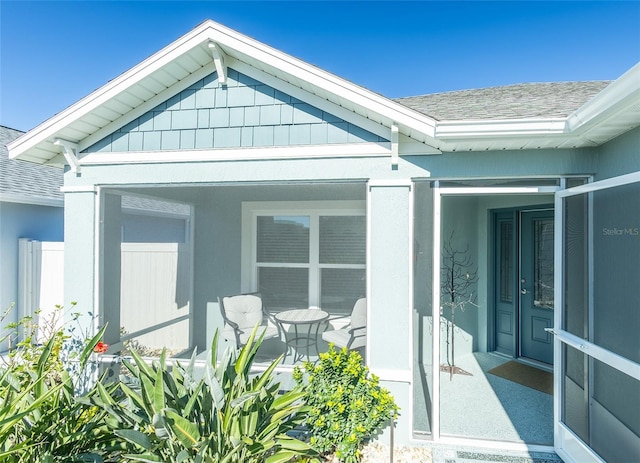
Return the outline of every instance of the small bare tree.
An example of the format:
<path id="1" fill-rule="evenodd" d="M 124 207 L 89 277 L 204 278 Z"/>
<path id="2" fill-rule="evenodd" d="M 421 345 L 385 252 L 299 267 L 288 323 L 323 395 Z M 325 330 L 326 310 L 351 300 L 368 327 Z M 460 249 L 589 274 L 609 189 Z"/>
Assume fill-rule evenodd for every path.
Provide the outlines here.
<path id="1" fill-rule="evenodd" d="M 467 305 L 477 306 L 473 290 L 478 280 L 478 269 L 471 259 L 468 244 L 463 250 L 454 246 L 454 231 L 443 246 L 442 254 L 441 285 L 442 294 L 444 299 L 442 313 L 444 312 L 444 307 L 449 307 L 451 316 L 448 324 L 445 318 L 447 330 L 446 340 L 447 348 L 447 364 L 441 366 L 441 371 L 450 371 L 450 379 L 456 374 L 470 374 L 455 365 L 455 317 L 457 309 L 464 311 Z"/>

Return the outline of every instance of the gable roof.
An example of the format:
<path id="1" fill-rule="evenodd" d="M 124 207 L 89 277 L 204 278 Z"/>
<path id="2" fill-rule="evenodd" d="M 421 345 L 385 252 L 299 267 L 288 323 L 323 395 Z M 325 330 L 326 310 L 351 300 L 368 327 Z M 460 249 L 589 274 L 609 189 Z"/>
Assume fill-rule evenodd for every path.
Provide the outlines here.
<path id="1" fill-rule="evenodd" d="M 212 21 L 208 20 L 174 42 L 89 95 L 9 144 L 9 156 L 40 163 L 63 165 L 65 161 L 74 167 L 78 153 L 214 71 L 224 76 L 227 68 L 232 68 L 347 120 L 355 117 L 362 128 L 389 140 L 395 139 L 397 133 L 423 143 L 425 155 L 440 151 L 578 147 L 599 145 L 640 124 L 640 63 L 568 115 L 544 112 L 537 115 L 521 113 L 522 106 L 511 115 L 504 117 L 508 107 L 498 108 L 488 116 L 476 108 L 500 90 L 484 90 L 484 96 L 468 107 L 463 93 L 455 92 L 438 97 L 416 97 L 394 101 L 363 88 Z M 536 97 L 530 93 L 529 104 L 540 107 L 545 102 L 531 103 Z M 551 84 L 545 89 L 549 92 L 562 88 Z M 529 88 L 540 91 L 546 88 L 538 86 Z M 515 87 L 504 93 L 514 95 Z M 563 91 L 572 95 L 570 86 Z"/>
<path id="2" fill-rule="evenodd" d="M 395 101 L 422 113 L 438 121 L 451 120 L 488 120 L 542 118 L 565 118 L 582 106 L 612 82 L 610 81 L 589 81 L 580 82 L 524 83 L 513 85 L 430 94 L 395 99 Z"/>
<path id="3" fill-rule="evenodd" d="M 47 205 L 62 206 L 63 196 L 60 190 L 63 184 L 63 175 L 60 170 L 50 166 L 45 166 L 8 158 L 7 144 L 25 133 L 24 132 L 6 127 L 0 125 L 0 201 Z"/>
<path id="4" fill-rule="evenodd" d="M 98 140 L 107 133 L 120 127 L 212 72 L 229 67 L 319 107 L 329 104 L 336 116 L 346 118 L 356 114 L 369 124 L 361 127 L 390 139 L 392 123 L 398 123 L 401 132 L 408 136 L 414 135 L 421 141 L 425 141 L 434 129 L 433 120 L 404 106 L 306 63 L 214 22 L 209 19 L 187 34 L 71 106 L 33 129 L 9 146 L 10 156 L 41 163 L 61 163 L 61 147 L 55 144 L 56 138 L 77 144 L 80 151 Z"/>

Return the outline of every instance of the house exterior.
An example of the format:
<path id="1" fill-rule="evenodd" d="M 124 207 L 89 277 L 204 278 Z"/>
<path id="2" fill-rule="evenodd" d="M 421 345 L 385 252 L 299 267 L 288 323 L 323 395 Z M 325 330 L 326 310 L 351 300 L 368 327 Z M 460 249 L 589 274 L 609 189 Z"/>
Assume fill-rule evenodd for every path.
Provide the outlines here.
<path id="1" fill-rule="evenodd" d="M 9 312 L 2 323 L 2 329 L 9 323 L 16 322 L 19 314 L 25 315 L 25 308 L 21 303 L 27 296 L 18 296 L 22 291 L 31 292 L 28 288 L 22 288 L 19 281 L 19 242 L 20 238 L 49 242 L 63 242 L 63 195 L 60 190 L 63 184 L 63 173 L 54 167 L 8 159 L 7 144 L 21 136 L 24 132 L 0 126 L 0 276 L 0 307 L 3 311 L 14 305 L 16 309 Z M 7 350 L 4 342 L 0 347 L 0 352 Z"/>
<path id="2" fill-rule="evenodd" d="M 499 446 L 508 449 L 555 449 L 566 461 L 595 461 L 639 458 L 640 354 L 638 301 L 640 297 L 640 64 L 613 82 L 529 84 L 390 100 L 208 20 L 151 57 L 8 145 L 10 157 L 64 168 L 65 222 L 65 298 L 109 324 L 105 342 L 121 346 L 122 204 L 133 196 L 190 206 L 187 242 L 192 257 L 181 269 L 189 275 L 188 314 L 158 323 L 153 329 L 168 329 L 175 323 L 187 323 L 189 347 L 206 350 L 215 329 L 223 326 L 216 302 L 219 296 L 260 290 L 269 308 L 325 308 L 333 317 L 348 316 L 352 302 L 364 294 L 367 299 L 366 363 L 395 397 L 402 410 L 395 432 L 396 441 L 425 440 Z M 554 371 L 548 439 L 495 437 L 447 429 L 452 402 L 462 403 L 482 420 L 483 411 L 453 388 L 462 377 L 441 373 L 441 365 L 460 358 L 479 359 L 481 354 L 516 359 Z M 456 265 L 467 288 L 453 326 L 451 293 L 443 292 L 451 254 L 461 257 Z"/>

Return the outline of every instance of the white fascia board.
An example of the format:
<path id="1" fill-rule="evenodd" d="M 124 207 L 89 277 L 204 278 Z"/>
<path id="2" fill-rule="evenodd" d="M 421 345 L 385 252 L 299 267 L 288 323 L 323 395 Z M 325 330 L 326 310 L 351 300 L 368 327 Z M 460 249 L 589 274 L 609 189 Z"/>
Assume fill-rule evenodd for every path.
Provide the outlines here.
<path id="1" fill-rule="evenodd" d="M 333 95 L 338 99 L 345 99 L 356 105 L 366 108 L 389 119 L 389 128 L 394 120 L 400 127 L 404 126 L 413 128 L 432 137 L 435 129 L 435 120 L 341 78 L 304 62 L 216 23 L 211 22 L 214 33 L 212 40 L 221 45 L 227 55 L 234 56 L 232 50 L 263 62 L 282 73 L 294 76 Z"/>
<path id="2" fill-rule="evenodd" d="M 501 137 L 512 137 L 536 135 L 561 135 L 566 134 L 566 118 L 553 118 L 551 119 L 543 119 L 533 120 L 529 119 L 495 120 L 455 121 L 446 121 L 438 122 L 436 128 L 436 137 L 443 140 L 455 139 L 478 138 Z"/>
<path id="3" fill-rule="evenodd" d="M 173 163 L 188 162 L 258 160 L 345 157 L 371 157 L 390 156 L 391 152 L 390 147 L 384 147 L 390 143 L 354 143 L 352 144 L 320 145 L 290 146 L 284 147 L 244 148 L 197 150 L 183 150 L 136 152 L 117 152 L 95 153 L 88 154 L 81 159 L 81 165 L 137 164 L 144 163 Z"/>
<path id="4" fill-rule="evenodd" d="M 128 88 L 203 42 L 202 34 L 209 28 L 209 23 L 204 23 L 197 28 L 140 63 L 69 107 L 7 145 L 9 152 L 9 157 L 13 159 L 17 158 L 29 149 L 53 136 L 68 125 L 116 96 Z"/>
<path id="5" fill-rule="evenodd" d="M 567 130 L 573 133 L 588 124 L 592 123 L 596 123 L 599 118 L 607 116 L 610 111 L 623 110 L 640 102 L 640 63 L 638 63 L 619 78 L 611 83 L 604 89 L 567 118 Z"/>
<path id="6" fill-rule="evenodd" d="M 0 193 L 0 202 L 4 202 L 21 204 L 25 204 L 42 206 L 63 207 L 65 202 L 61 199 L 47 197 L 41 196 L 33 196 L 23 195 L 11 193 Z"/>

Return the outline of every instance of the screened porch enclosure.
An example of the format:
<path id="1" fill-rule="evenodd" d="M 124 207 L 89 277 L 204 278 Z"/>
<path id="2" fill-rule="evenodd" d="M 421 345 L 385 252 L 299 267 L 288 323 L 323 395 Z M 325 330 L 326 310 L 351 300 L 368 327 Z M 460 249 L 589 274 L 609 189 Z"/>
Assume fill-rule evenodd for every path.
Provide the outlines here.
<path id="1" fill-rule="evenodd" d="M 321 339 L 323 331 L 341 328 L 348 324 L 355 301 L 366 295 L 366 237 L 365 182 L 297 185 L 232 185 L 128 187 L 102 190 L 100 196 L 102 227 L 100 236 L 101 256 L 101 321 L 109 324 L 106 340 L 114 353 L 126 354 L 132 348 L 149 356 L 157 356 L 165 347 L 170 355 L 184 358 L 195 349 L 200 353 L 207 352 L 216 331 L 223 330 L 224 323 L 218 302 L 220 297 L 259 292 L 271 317 L 291 309 L 323 311 L 329 315 L 319 325 L 294 327 L 285 323 L 274 323 L 281 331 L 280 338 L 264 340 L 258 360 L 268 362 L 287 352 L 286 362 L 317 357 L 317 353 L 327 350 L 328 344 Z M 162 221 L 149 213 L 140 213 L 133 225 L 126 226 L 126 204 L 145 201 L 162 205 Z M 296 356 L 294 350 L 287 342 L 296 327 L 302 335 L 315 337 L 316 328 L 318 342 Z"/>
<path id="2" fill-rule="evenodd" d="M 563 270 L 561 276 L 565 290 L 562 295 L 562 311 L 557 336 L 561 343 L 558 386 L 559 420 L 558 430 L 563 451 L 570 452 L 582 461 L 595 461 L 592 452 L 605 461 L 639 461 L 640 455 L 640 350 L 638 302 L 640 298 L 640 229 L 637 212 L 640 208 L 640 174 L 636 173 L 589 186 L 583 190 L 567 191 L 559 201 L 566 225 L 563 231 Z"/>
<path id="3" fill-rule="evenodd" d="M 509 318 L 501 317 L 500 300 L 510 294 L 514 305 L 520 298 L 520 271 L 521 255 L 516 245 L 521 243 L 519 235 L 530 210 L 546 214 L 550 206 L 553 219 L 554 190 L 559 187 L 560 179 L 416 182 L 414 193 L 414 322 L 413 433 L 416 438 L 456 440 L 461 439 L 504 441 L 510 444 L 553 445 L 553 395 L 507 379 L 494 373 L 510 362 L 527 363 L 519 346 L 521 324 L 517 317 L 519 310 L 514 306 Z M 532 224 L 532 230 L 544 229 L 530 239 L 538 251 L 534 260 L 553 254 L 553 226 L 541 220 Z M 535 364 L 542 376 L 552 378 L 552 365 Z M 502 331 L 513 333 L 506 350 L 502 348 Z M 510 230 L 508 239 L 499 240 L 501 230 Z M 511 228 L 500 226 L 505 216 L 509 218 Z M 437 245 L 438 261 L 433 260 Z M 438 228 L 438 236 L 434 236 L 434 227 Z M 452 292 L 452 276 L 456 279 Z"/>

